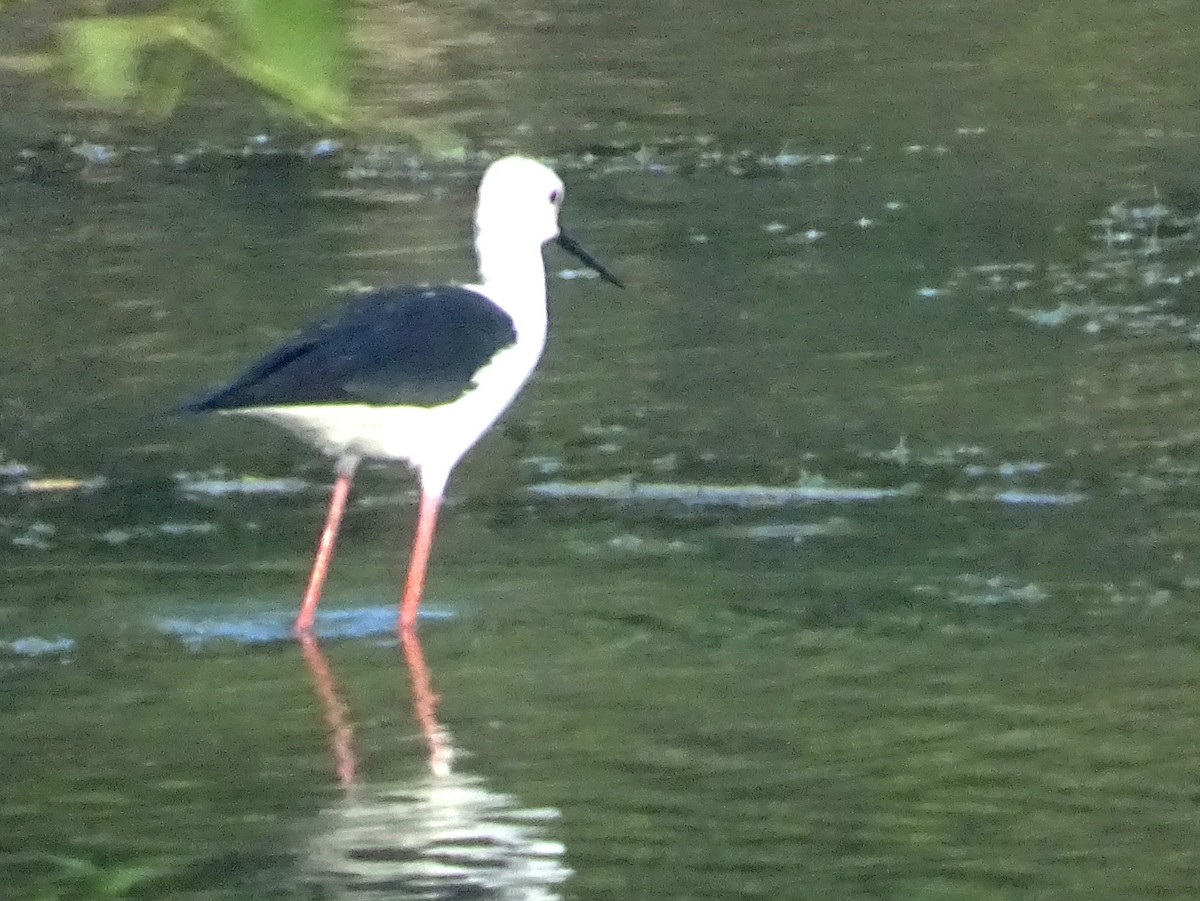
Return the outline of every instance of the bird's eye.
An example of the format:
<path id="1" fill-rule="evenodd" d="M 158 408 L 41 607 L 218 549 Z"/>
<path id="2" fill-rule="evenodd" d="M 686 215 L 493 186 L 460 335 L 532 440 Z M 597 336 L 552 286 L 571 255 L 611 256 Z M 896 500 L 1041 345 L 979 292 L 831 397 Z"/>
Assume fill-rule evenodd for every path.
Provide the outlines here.
<path id="1" fill-rule="evenodd" d="M 561 193 L 557 190 L 553 190 L 549 196 L 549 200 L 551 204 L 558 204 L 561 199 Z"/>

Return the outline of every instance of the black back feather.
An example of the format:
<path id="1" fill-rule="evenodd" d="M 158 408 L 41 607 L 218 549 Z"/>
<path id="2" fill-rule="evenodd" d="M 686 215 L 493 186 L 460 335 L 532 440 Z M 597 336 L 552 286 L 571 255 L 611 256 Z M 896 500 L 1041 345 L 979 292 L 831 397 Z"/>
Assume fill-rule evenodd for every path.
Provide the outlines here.
<path id="1" fill-rule="evenodd" d="M 443 286 L 434 288 L 409 287 L 380 289 L 357 297 L 332 316 L 315 324 L 255 363 L 231 383 L 184 405 L 186 411 L 197 412 L 253 407 L 316 404 L 358 404 L 432 406 L 453 401 L 473 387 L 475 374 L 501 350 L 514 344 L 517 338 L 511 317 L 485 297 L 467 288 Z"/>

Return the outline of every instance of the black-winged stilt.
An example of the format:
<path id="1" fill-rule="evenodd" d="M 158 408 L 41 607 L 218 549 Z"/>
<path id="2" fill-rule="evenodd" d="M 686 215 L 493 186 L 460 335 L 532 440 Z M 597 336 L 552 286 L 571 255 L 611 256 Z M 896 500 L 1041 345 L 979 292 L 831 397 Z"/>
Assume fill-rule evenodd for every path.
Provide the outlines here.
<path id="1" fill-rule="evenodd" d="M 531 159 L 510 155 L 491 164 L 479 185 L 474 234 L 481 283 L 467 286 L 393 287 L 368 292 L 259 360 L 234 381 L 186 405 L 188 411 L 245 414 L 276 422 L 336 458 L 336 479 L 313 566 L 294 629 L 299 634 L 310 632 L 356 466 L 364 458 L 406 461 L 416 470 L 420 484 L 419 512 L 399 615 L 400 631 L 409 631 L 415 623 L 440 504 L 451 470 L 512 401 L 534 370 L 543 350 L 547 330 L 546 279 L 541 246 L 553 240 L 615 286 L 622 283 L 560 230 L 558 218 L 565 187 L 554 171 Z"/>

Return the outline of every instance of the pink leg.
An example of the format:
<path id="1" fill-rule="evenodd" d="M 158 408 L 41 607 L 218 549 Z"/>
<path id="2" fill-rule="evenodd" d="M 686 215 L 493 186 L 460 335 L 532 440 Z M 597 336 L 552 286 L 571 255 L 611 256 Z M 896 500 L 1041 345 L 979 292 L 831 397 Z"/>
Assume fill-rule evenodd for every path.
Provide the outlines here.
<path id="1" fill-rule="evenodd" d="M 338 461 L 337 476 L 333 489 L 326 519 L 301 607 L 292 632 L 298 636 L 311 630 L 325 579 L 334 548 L 339 527 L 346 505 L 354 473 L 358 460 L 353 457 Z"/>
<path id="2" fill-rule="evenodd" d="M 399 629 L 402 634 L 411 631 L 415 624 L 431 550 L 441 499 L 440 495 L 428 494 L 422 491 L 419 507 L 417 522 L 399 618 Z"/>

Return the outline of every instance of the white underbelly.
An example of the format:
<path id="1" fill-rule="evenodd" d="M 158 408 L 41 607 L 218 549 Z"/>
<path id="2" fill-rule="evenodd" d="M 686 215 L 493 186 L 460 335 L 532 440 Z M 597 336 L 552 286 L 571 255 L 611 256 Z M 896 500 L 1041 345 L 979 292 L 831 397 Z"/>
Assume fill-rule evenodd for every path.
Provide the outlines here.
<path id="1" fill-rule="evenodd" d="M 263 418 L 291 431 L 333 456 L 406 461 L 420 472 L 425 481 L 445 480 L 453 467 L 505 410 L 527 380 L 537 362 L 542 347 L 506 349 L 477 374 L 477 385 L 455 401 L 431 407 L 365 404 L 292 405 L 244 408 L 227 412 Z"/>

